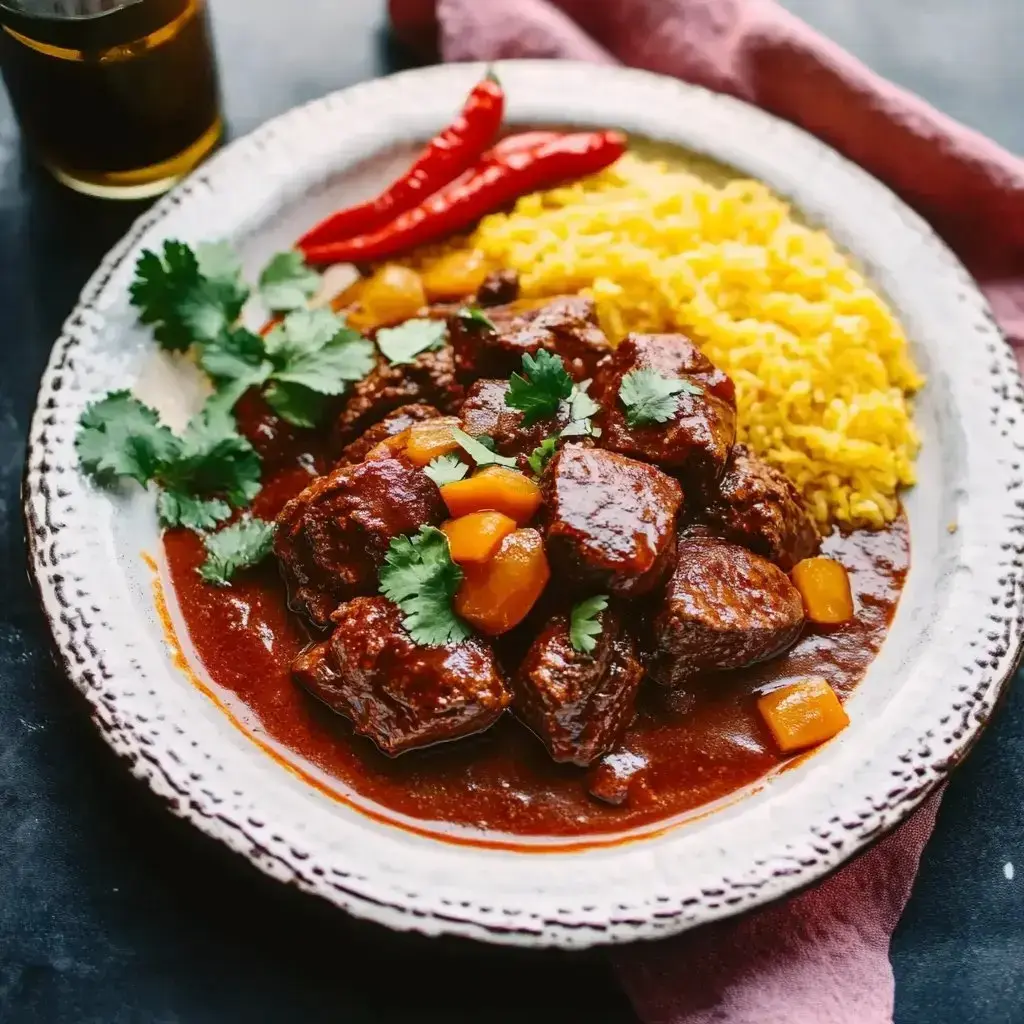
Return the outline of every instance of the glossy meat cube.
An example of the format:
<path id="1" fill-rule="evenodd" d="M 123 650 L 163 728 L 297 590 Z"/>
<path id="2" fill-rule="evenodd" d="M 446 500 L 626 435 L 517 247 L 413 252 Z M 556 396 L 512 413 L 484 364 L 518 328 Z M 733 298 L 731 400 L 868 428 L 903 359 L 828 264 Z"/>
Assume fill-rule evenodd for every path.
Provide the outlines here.
<path id="1" fill-rule="evenodd" d="M 724 538 L 747 547 L 788 571 L 798 562 L 816 554 L 820 548 L 820 534 L 799 491 L 786 475 L 757 456 L 744 445 L 736 445 L 732 450 L 726 472 L 706 510 L 705 518 Z"/>
<path id="2" fill-rule="evenodd" d="M 592 389 L 593 396 L 603 409 L 598 421 L 603 431 L 601 446 L 622 454 L 652 462 L 674 473 L 680 473 L 700 487 L 715 482 L 722 474 L 736 436 L 736 409 L 734 385 L 730 378 L 711 363 L 688 337 L 677 334 L 648 335 L 632 334 L 625 338 L 608 361 L 602 365 Z M 700 389 L 700 394 L 679 393 L 675 415 L 666 422 L 631 426 L 619 391 L 627 374 L 641 370 L 652 370 L 667 378 L 684 380 Z"/>
<path id="3" fill-rule="evenodd" d="M 395 409 L 369 428 L 355 440 L 342 449 L 337 465 L 347 465 L 362 462 L 368 452 L 381 442 L 397 435 L 413 424 L 440 417 L 441 413 L 433 406 L 425 404 L 408 404 Z"/>
<path id="4" fill-rule="evenodd" d="M 683 496 L 679 483 L 655 467 L 603 450 L 570 443 L 561 449 L 549 463 L 542 480 L 543 507 L 542 512 L 548 551 L 557 578 L 594 592 L 607 591 L 620 596 L 636 596 L 656 588 L 673 565 L 676 543 L 676 522 Z"/>
<path id="5" fill-rule="evenodd" d="M 636 692 L 643 674 L 633 639 L 623 631 L 617 614 L 609 609 L 600 614 L 601 630 L 592 653 L 583 653 L 574 649 L 570 641 L 569 615 L 556 615 L 534 640 L 513 679 L 514 707 L 516 713 L 540 738 L 555 761 L 585 766 L 613 748 L 633 717 Z"/>
<path id="6" fill-rule="evenodd" d="M 388 599 L 378 596 L 357 598 L 339 607 L 331 617 L 336 626 L 330 638 L 300 654 L 291 666 L 294 679 L 338 713 L 351 720 L 356 732 L 370 738 L 385 755 L 394 756 L 415 748 L 453 740 L 482 731 L 494 723 L 512 698 L 489 644 L 476 638 L 435 648 L 417 645 L 402 626 L 400 610 Z"/>
<path id="7" fill-rule="evenodd" d="M 568 406 L 563 402 L 555 416 L 523 427 L 524 413 L 508 406 L 504 402 L 510 386 L 507 380 L 482 379 L 470 386 L 460 413 L 465 431 L 474 437 L 485 435 L 492 437 L 499 453 L 508 456 L 528 456 L 549 436 L 557 433 L 569 423 Z"/>
<path id="8" fill-rule="evenodd" d="M 415 403 L 429 404 L 446 413 L 457 412 L 463 397 L 463 388 L 456 380 L 452 347 L 445 345 L 439 349 L 420 353 L 411 363 L 394 365 L 379 356 L 376 366 L 363 380 L 356 382 L 345 397 L 343 408 L 335 422 L 332 437 L 335 450 L 340 450 L 385 416 L 403 405 Z"/>
<path id="9" fill-rule="evenodd" d="M 541 349 L 560 354 L 568 371 L 577 382 L 593 377 L 599 361 L 612 350 L 597 322 L 593 300 L 576 296 L 564 296 L 551 299 L 518 301 L 488 309 L 486 313 L 495 326 L 494 331 L 477 323 L 467 322 L 457 316 L 448 321 L 458 374 L 462 380 L 474 380 L 482 377 L 505 378 L 522 368 L 523 353 L 535 354 Z"/>
<path id="10" fill-rule="evenodd" d="M 704 671 L 736 669 L 775 657 L 787 649 L 798 639 L 805 619 L 801 596 L 784 572 L 769 561 L 740 546 L 711 538 L 680 539 L 676 567 L 666 585 L 664 598 L 653 622 L 654 654 L 647 668 L 651 678 L 662 685 L 677 686 Z"/>
<path id="11" fill-rule="evenodd" d="M 277 519 L 275 549 L 288 585 L 291 606 L 309 615 L 317 623 L 323 625 L 340 602 L 358 595 L 375 592 L 378 584 L 378 571 L 392 538 L 415 531 L 420 525 L 441 523 L 446 511 L 436 485 L 420 470 L 394 458 L 383 458 L 339 468 L 315 481 L 286 505 Z"/>

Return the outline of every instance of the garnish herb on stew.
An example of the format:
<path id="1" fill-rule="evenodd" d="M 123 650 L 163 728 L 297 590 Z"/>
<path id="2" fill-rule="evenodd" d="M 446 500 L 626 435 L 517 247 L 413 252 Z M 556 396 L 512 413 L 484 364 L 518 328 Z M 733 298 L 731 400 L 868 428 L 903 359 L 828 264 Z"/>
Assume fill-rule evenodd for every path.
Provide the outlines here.
<path id="1" fill-rule="evenodd" d="M 589 380 L 574 385 L 568 400 L 569 404 L 570 422 L 561 430 L 560 437 L 597 437 L 601 436 L 601 430 L 592 423 L 592 417 L 601 410 L 599 404 L 588 394 L 587 390 L 591 382 Z"/>
<path id="2" fill-rule="evenodd" d="M 452 436 L 474 461 L 478 467 L 481 467 L 494 464 L 511 468 L 516 467 L 516 461 L 514 457 L 500 455 L 493 451 L 494 440 L 485 435 L 475 438 L 456 427 L 451 427 Z"/>
<path id="3" fill-rule="evenodd" d="M 596 647 L 596 640 L 603 628 L 599 615 L 607 608 L 609 599 L 604 595 L 597 595 L 577 603 L 571 610 L 569 631 L 571 647 L 580 652 L 590 654 Z"/>
<path id="4" fill-rule="evenodd" d="M 295 251 L 287 251 L 276 254 L 263 269 L 259 277 L 259 288 L 260 296 L 267 308 L 274 312 L 284 312 L 304 308 L 320 287 L 320 275 L 306 265 L 302 253 Z"/>
<path id="5" fill-rule="evenodd" d="M 555 415 L 562 400 L 569 398 L 573 390 L 573 382 L 566 370 L 561 358 L 542 349 L 535 356 L 525 352 L 522 357 L 523 374 L 512 372 L 505 398 L 505 405 L 523 411 L 523 426 L 529 426 L 538 421 Z"/>
<path id="6" fill-rule="evenodd" d="M 469 467 L 456 456 L 452 454 L 448 454 L 435 457 L 422 471 L 439 487 L 463 479 L 467 474 Z"/>
<path id="7" fill-rule="evenodd" d="M 381 353 L 394 365 L 412 363 L 419 354 L 437 349 L 442 346 L 447 336 L 447 326 L 443 320 L 421 319 L 412 319 L 392 328 L 382 328 L 377 332 L 376 341 Z"/>
<path id="8" fill-rule="evenodd" d="M 205 560 L 198 570 L 200 576 L 207 582 L 215 585 L 226 586 L 235 573 L 245 568 L 255 566 L 271 553 L 276 523 L 246 516 L 216 533 L 204 536 Z"/>
<path id="9" fill-rule="evenodd" d="M 551 436 L 545 439 L 536 447 L 527 460 L 531 468 L 536 475 L 540 476 L 548 463 L 555 453 L 558 437 Z"/>
<path id="10" fill-rule="evenodd" d="M 623 377 L 619 392 L 619 396 L 626 410 L 627 423 L 631 426 L 640 426 L 667 422 L 673 418 L 678 410 L 678 394 L 695 396 L 703 394 L 702 388 L 685 379 L 665 377 L 651 368 L 631 371 Z"/>
<path id="11" fill-rule="evenodd" d="M 457 313 L 458 318 L 467 326 L 483 329 L 496 330 L 496 326 L 483 310 L 478 307 L 472 306 L 466 306 L 459 309 Z"/>
<path id="12" fill-rule="evenodd" d="M 345 324 L 344 319 L 325 309 L 310 310 L 302 309 L 290 313 L 265 337 L 265 353 L 272 366 L 264 396 L 269 405 L 283 418 L 300 427 L 314 427 L 322 416 L 325 397 L 343 394 L 350 382 L 361 380 L 374 366 L 374 350 L 371 342 Z"/>
<path id="13" fill-rule="evenodd" d="M 417 645 L 432 646 L 461 642 L 472 634 L 469 629 L 453 611 L 453 599 L 463 577 L 462 572 L 451 558 L 447 538 L 438 528 L 423 525 L 414 536 L 398 536 L 391 541 L 380 574 L 380 592 L 395 603 L 403 613 L 403 625 Z"/>
<path id="14" fill-rule="evenodd" d="M 162 255 L 144 250 L 137 264 L 136 275 L 129 289 L 132 304 L 138 308 L 141 323 L 153 326 L 155 339 L 165 348 L 174 351 L 185 351 L 196 341 L 211 340 L 236 321 L 249 295 L 249 290 L 240 280 L 240 262 L 228 255 L 231 251 L 222 244 L 198 245 L 195 251 L 182 242 L 169 240 L 164 243 Z"/>
<path id="15" fill-rule="evenodd" d="M 180 438 L 160 423 L 157 413 L 123 390 L 89 406 L 83 415 L 76 445 L 82 467 L 102 486 L 112 486 L 124 479 L 133 479 L 143 485 L 155 483 L 160 489 L 157 506 L 163 526 L 183 526 L 197 530 L 209 529 L 230 516 L 232 509 L 248 506 L 260 485 L 260 459 L 250 443 L 236 432 L 230 415 L 210 404 L 192 420 Z"/>

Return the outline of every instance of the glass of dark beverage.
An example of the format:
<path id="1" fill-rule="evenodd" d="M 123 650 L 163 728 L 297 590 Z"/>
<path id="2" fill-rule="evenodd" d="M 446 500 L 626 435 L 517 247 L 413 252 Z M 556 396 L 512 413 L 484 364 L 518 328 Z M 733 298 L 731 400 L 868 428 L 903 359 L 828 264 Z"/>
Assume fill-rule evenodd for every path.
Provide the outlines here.
<path id="1" fill-rule="evenodd" d="M 205 0 L 0 0 L 0 68 L 26 141 L 58 179 L 76 190 L 103 197 L 140 198 L 162 193 L 196 166 L 219 141 L 222 131 L 217 74 Z"/>

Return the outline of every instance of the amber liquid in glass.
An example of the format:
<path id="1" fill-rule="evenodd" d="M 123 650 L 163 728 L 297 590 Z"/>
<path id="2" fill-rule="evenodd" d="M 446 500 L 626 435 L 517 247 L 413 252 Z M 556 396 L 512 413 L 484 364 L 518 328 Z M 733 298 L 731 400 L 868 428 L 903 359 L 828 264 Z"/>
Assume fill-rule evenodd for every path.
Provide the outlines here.
<path id="1" fill-rule="evenodd" d="M 124 11 L 65 21 L 56 32 L 42 30 L 30 36 L 32 25 L 7 23 L 0 10 L 0 67 L 25 137 L 58 179 L 80 191 L 103 196 L 139 198 L 160 193 L 193 168 L 215 146 L 222 133 L 217 76 L 205 0 L 144 0 L 130 7 L 121 24 L 115 21 Z M 120 39 L 120 29 L 133 33 L 146 29 L 143 35 Z"/>

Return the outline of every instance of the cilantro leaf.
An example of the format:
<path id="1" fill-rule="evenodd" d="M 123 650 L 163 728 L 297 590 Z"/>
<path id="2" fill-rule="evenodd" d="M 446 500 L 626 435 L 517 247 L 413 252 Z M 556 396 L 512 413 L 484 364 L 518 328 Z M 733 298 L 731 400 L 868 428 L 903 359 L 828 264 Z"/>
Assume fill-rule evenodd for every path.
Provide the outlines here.
<path id="1" fill-rule="evenodd" d="M 577 603 L 571 610 L 569 631 L 571 644 L 574 650 L 589 655 L 596 647 L 596 638 L 602 632 L 603 626 L 598 616 L 607 608 L 609 599 L 603 595 L 597 595 Z"/>
<path id="2" fill-rule="evenodd" d="M 495 464 L 507 467 L 516 467 L 516 459 L 512 457 L 501 456 L 490 449 L 485 442 L 485 438 L 474 438 L 457 427 L 451 427 L 452 436 L 464 451 L 471 456 L 478 467 Z M 487 441 L 493 442 L 490 438 L 486 438 Z"/>
<path id="3" fill-rule="evenodd" d="M 144 486 L 168 463 L 177 458 L 180 442 L 167 427 L 160 424 L 156 411 L 140 402 L 126 390 L 109 393 L 105 398 L 88 406 L 82 415 L 75 445 L 82 468 L 104 486 L 112 486 L 121 478 L 131 478 Z"/>
<path id="4" fill-rule="evenodd" d="M 528 458 L 528 462 L 534 473 L 538 476 L 542 474 L 547 464 L 555 453 L 558 438 L 554 436 L 550 436 L 542 441 Z"/>
<path id="5" fill-rule="evenodd" d="M 496 325 L 481 308 L 472 306 L 467 306 L 459 309 L 456 314 L 459 320 L 467 327 L 481 329 L 485 329 L 496 331 Z"/>
<path id="6" fill-rule="evenodd" d="M 184 352 L 196 340 L 210 340 L 237 320 L 249 293 L 240 277 L 241 267 L 237 257 L 225 243 L 199 245 L 195 251 L 181 241 L 169 240 L 164 243 L 162 256 L 147 250 L 142 253 L 137 264 L 135 277 L 129 289 L 132 303 L 138 308 L 140 322 L 154 326 L 154 337 L 164 348 Z"/>
<path id="7" fill-rule="evenodd" d="M 206 561 L 196 570 L 206 582 L 225 587 L 233 575 L 240 570 L 257 564 L 271 553 L 275 529 L 275 523 L 245 516 L 229 526 L 204 538 Z"/>
<path id="8" fill-rule="evenodd" d="M 303 310 L 292 311 L 263 340 L 264 352 L 272 367 L 265 398 L 281 417 L 300 427 L 314 427 L 325 409 L 323 396 L 343 394 L 349 382 L 362 379 L 375 365 L 373 344 L 346 324 L 342 318 L 327 309 Z"/>
<path id="9" fill-rule="evenodd" d="M 159 519 L 162 525 L 168 528 L 183 527 L 196 531 L 210 530 L 232 515 L 231 505 L 219 498 L 203 498 L 177 491 L 160 491 L 157 500 L 157 510 Z"/>
<path id="10" fill-rule="evenodd" d="M 320 275 L 306 265 L 302 253 L 293 250 L 275 254 L 259 275 L 259 292 L 264 303 L 271 311 L 282 312 L 304 308 L 308 300 L 318 291 L 320 284 Z"/>
<path id="11" fill-rule="evenodd" d="M 448 454 L 435 457 L 422 471 L 439 487 L 463 479 L 467 474 L 469 467 L 452 454 Z"/>
<path id="12" fill-rule="evenodd" d="M 619 396 L 626 410 L 627 423 L 631 426 L 640 426 L 667 422 L 673 418 L 678 410 L 678 395 L 683 393 L 694 396 L 703 394 L 703 389 L 688 380 L 666 377 L 652 369 L 633 370 L 624 376 L 619 391 Z"/>
<path id="13" fill-rule="evenodd" d="M 266 358 L 263 338 L 242 326 L 220 334 L 215 341 L 201 346 L 199 354 L 200 367 L 220 386 L 245 380 L 250 387 L 264 382 L 274 367 Z"/>
<path id="14" fill-rule="evenodd" d="M 411 319 L 395 327 L 379 329 L 376 336 L 377 345 L 382 354 L 394 365 L 412 363 L 420 353 L 439 349 L 447 337 L 447 325 L 441 320 L 419 319 Z"/>
<path id="15" fill-rule="evenodd" d="M 374 366 L 375 358 L 372 343 L 351 329 L 343 328 L 331 340 L 318 350 L 295 355 L 281 370 L 275 370 L 272 375 L 274 380 L 305 387 L 321 395 L 335 395 L 343 393 L 348 383 L 360 380 L 367 375 Z"/>
<path id="16" fill-rule="evenodd" d="M 191 332 L 179 316 L 179 304 L 198 283 L 200 278 L 197 260 L 192 250 L 185 243 L 169 240 L 164 243 L 162 257 L 149 250 L 144 250 L 137 261 L 135 277 L 129 289 L 131 303 L 139 309 L 139 320 L 144 324 L 153 325 L 155 338 L 165 348 L 178 351 L 187 350 L 192 342 Z"/>
<path id="17" fill-rule="evenodd" d="M 587 390 L 591 382 L 588 380 L 574 386 L 568 401 L 570 421 L 560 433 L 560 437 L 586 436 L 597 437 L 601 436 L 601 430 L 591 422 L 591 418 L 600 411 L 600 405 L 590 397 Z"/>
<path id="18" fill-rule="evenodd" d="M 531 425 L 539 420 L 553 416 L 558 411 L 561 401 L 570 397 L 573 389 L 573 381 L 565 369 L 561 358 L 542 349 L 534 356 L 528 353 L 523 354 L 522 363 L 525 376 L 514 372 L 511 376 L 505 398 L 505 404 L 524 413 L 522 422 L 523 426 Z"/>
<path id="19" fill-rule="evenodd" d="M 259 490 L 261 465 L 259 456 L 249 441 L 236 432 L 234 421 L 230 414 L 216 405 L 208 405 L 189 424 L 181 438 L 178 457 L 162 469 L 158 480 L 167 491 L 188 495 L 208 497 L 223 495 L 235 508 L 247 505 Z"/>
<path id="20" fill-rule="evenodd" d="M 241 261 L 236 252 L 229 243 L 222 241 L 215 243 L 201 243 L 195 247 L 195 256 L 200 276 L 210 280 L 232 284 L 239 284 L 241 280 L 242 266 Z"/>
<path id="21" fill-rule="evenodd" d="M 325 397 L 303 386 L 281 382 L 272 381 L 265 390 L 263 396 L 272 409 L 283 419 L 297 427 L 308 429 L 314 429 L 323 417 L 326 407 Z"/>
<path id="22" fill-rule="evenodd" d="M 456 616 L 452 606 L 454 596 L 464 574 L 452 560 L 445 535 L 435 527 L 424 526 L 412 537 L 400 536 L 392 539 L 380 573 L 380 592 L 395 603 L 403 614 L 403 625 L 417 645 L 432 646 L 461 642 L 471 635 L 469 627 Z"/>

